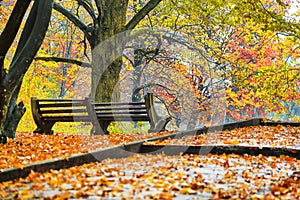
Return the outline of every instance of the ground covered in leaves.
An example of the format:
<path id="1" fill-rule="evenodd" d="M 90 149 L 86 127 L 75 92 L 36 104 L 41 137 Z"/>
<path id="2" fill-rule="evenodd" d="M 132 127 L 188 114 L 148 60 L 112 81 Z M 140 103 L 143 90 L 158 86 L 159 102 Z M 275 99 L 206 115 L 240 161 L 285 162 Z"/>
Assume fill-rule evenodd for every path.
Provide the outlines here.
<path id="1" fill-rule="evenodd" d="M 67 169 L 55 170 L 45 173 L 41 173 L 31 172 L 27 178 L 8 182 L 0 183 L 1 198 L 12 199 L 20 198 L 25 199 L 39 198 L 58 199 L 68 198 L 113 199 L 300 199 L 300 174 L 295 171 L 300 171 L 300 160 L 286 156 L 274 157 L 242 155 L 233 154 L 227 155 L 198 155 L 168 156 L 163 154 L 153 155 L 147 155 L 137 154 L 130 157 L 121 159 L 107 159 L 98 163 L 93 163 Z"/>
<path id="2" fill-rule="evenodd" d="M 74 154 L 83 153 L 99 149 L 146 139 L 171 134 L 171 132 L 162 132 L 160 133 L 150 133 L 128 134 L 114 134 L 93 136 L 87 135 L 82 135 L 58 133 L 51 135 L 46 135 L 30 133 L 17 133 L 15 139 L 9 139 L 7 144 L 0 144 L 0 170 L 2 169 L 14 167 L 21 168 L 31 163 L 56 158 L 65 158 Z"/>
<path id="3" fill-rule="evenodd" d="M 54 170 L 45 173 L 31 172 L 28 177 L 0 183 L 0 199 L 76 199 L 80 198 L 95 199 L 300 199 L 300 160 L 287 156 L 276 157 L 259 155 L 255 156 L 246 154 L 242 155 L 231 154 L 225 155 L 186 155 L 170 156 L 163 154 L 152 155 L 144 154 L 137 154 L 123 159 L 107 159 L 97 163 L 92 163 L 74 167 L 68 169 Z M 64 158 L 74 154 L 81 153 L 112 146 L 170 134 L 170 132 L 142 134 L 114 134 L 102 136 L 75 135 L 67 134 L 43 135 L 28 133 L 19 133 L 16 138 L 1 146 L 0 151 L 0 169 L 11 167 L 21 167 L 33 162 L 55 158 Z M 289 147 L 295 149 L 300 149 L 300 127 L 282 126 L 256 126 L 240 128 L 228 131 L 215 131 L 204 134 L 152 142 L 146 142 L 147 144 L 172 145 L 194 145 L 211 144 L 264 146 L 273 147 Z"/>
<path id="4" fill-rule="evenodd" d="M 144 144 L 157 145 L 194 145 L 194 146 L 206 144 L 211 144 L 242 145 L 240 146 L 247 145 L 262 147 L 279 147 L 300 149 L 300 127 L 285 126 L 280 125 L 276 126 L 252 126 L 248 127 L 238 128 L 231 130 L 215 131 L 204 134 L 191 136 L 184 136 L 180 138 L 171 139 L 171 138 L 161 141 L 149 141 Z"/>

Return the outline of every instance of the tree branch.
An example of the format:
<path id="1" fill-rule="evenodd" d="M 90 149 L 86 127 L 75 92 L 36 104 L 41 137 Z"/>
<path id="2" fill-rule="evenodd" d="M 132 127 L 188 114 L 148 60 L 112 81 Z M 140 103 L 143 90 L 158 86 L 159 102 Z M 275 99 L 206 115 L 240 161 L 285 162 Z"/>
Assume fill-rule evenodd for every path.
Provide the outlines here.
<path id="1" fill-rule="evenodd" d="M 133 67 L 134 67 L 134 64 L 132 60 L 125 54 L 123 54 L 123 57 L 128 60 Z"/>
<path id="2" fill-rule="evenodd" d="M 13 64 L 16 58 L 17 60 L 18 56 L 26 44 L 27 41 L 30 36 L 31 32 L 36 21 L 36 17 L 37 13 L 36 10 L 37 10 L 39 5 L 38 3 L 34 3 L 31 9 L 31 11 L 28 16 L 26 22 L 25 26 L 23 30 L 16 49 L 14 53 L 14 56 L 12 62 Z M 9 66 L 12 67 L 13 67 L 13 65 Z"/>
<path id="3" fill-rule="evenodd" d="M 95 2 L 97 9 L 98 12 L 98 16 L 97 20 L 99 20 L 99 18 L 101 15 L 100 1 L 101 0 L 95 0 Z"/>
<path id="4" fill-rule="evenodd" d="M 189 42 L 187 42 L 179 38 L 178 39 L 174 36 L 168 36 L 168 35 L 163 33 L 157 32 L 147 29 L 142 29 L 132 34 L 131 35 L 132 39 L 133 38 L 143 35 L 149 35 L 153 36 L 157 38 L 161 38 L 160 37 L 170 42 L 174 42 L 180 44 L 184 46 L 190 50 L 198 52 L 204 59 L 211 63 L 215 63 L 215 61 L 211 60 L 208 55 L 206 55 L 204 51 L 201 49 L 197 47 Z"/>
<path id="5" fill-rule="evenodd" d="M 0 76 L 1 80 L 3 78 L 5 73 L 4 66 L 4 60 L 6 55 L 16 36 L 23 18 L 30 4 L 31 0 L 18 0 L 15 5 L 13 10 L 3 31 L 0 36 Z"/>
<path id="6" fill-rule="evenodd" d="M 140 21 L 152 10 L 163 0 L 150 0 L 134 17 L 128 22 L 125 29 L 127 30 L 131 30 L 135 28 Z"/>
<path id="7" fill-rule="evenodd" d="M 138 87 L 134 88 L 132 96 L 132 100 L 134 96 L 142 90 L 144 90 L 151 87 L 160 87 L 164 89 L 168 94 L 172 96 L 175 95 L 173 96 L 178 96 L 178 92 L 175 90 L 169 88 L 163 85 L 154 83 L 149 83 L 142 85 Z M 179 119 L 171 114 L 167 104 L 163 99 L 156 95 L 154 96 L 159 99 L 165 106 L 170 117 L 171 116 L 172 118 Z M 170 102 L 173 103 L 175 102 Z"/>
<path id="8" fill-rule="evenodd" d="M 50 61 L 57 62 L 67 63 L 71 64 L 75 64 L 79 66 L 87 68 L 91 68 L 91 64 L 77 60 L 67 58 L 55 57 L 35 57 L 34 60 Z"/>
<path id="9" fill-rule="evenodd" d="M 33 6 L 31 12 L 36 14 L 32 15 L 30 14 L 28 15 L 35 19 L 27 19 L 27 22 L 34 22 L 33 26 L 27 24 L 26 22 L 23 32 L 30 32 L 29 36 L 24 38 L 21 34 L 21 38 L 27 39 L 26 40 L 25 44 L 18 54 L 15 54 L 12 63 L 11 63 L 9 72 L 3 81 L 5 83 L 17 87 L 22 81 L 23 77 L 31 63 L 42 43 L 48 28 L 52 10 L 53 0 L 45 0 L 41 1 L 35 1 L 34 4 L 38 4 L 38 6 Z"/>
<path id="10" fill-rule="evenodd" d="M 96 19 L 97 21 L 95 13 L 93 9 L 92 5 L 90 5 L 90 3 L 85 0 L 77 0 L 78 4 L 83 6 L 86 11 L 87 11 L 94 21 L 95 23 Z"/>
<path id="11" fill-rule="evenodd" d="M 76 17 L 70 12 L 57 3 L 54 2 L 53 8 L 57 11 L 63 15 L 69 20 L 83 32 L 85 36 L 89 41 L 91 44 L 92 40 L 91 35 L 90 33 L 92 28 L 90 26 L 90 28 L 88 27 Z"/>
<path id="12" fill-rule="evenodd" d="M 31 1 L 32 0 L 18 0 L 15 5 L 11 15 L 10 16 L 6 25 L 1 35 L 0 36 L 0 56 L 5 56 L 8 50 L 13 42 L 18 31 L 23 18 L 29 5 Z"/>

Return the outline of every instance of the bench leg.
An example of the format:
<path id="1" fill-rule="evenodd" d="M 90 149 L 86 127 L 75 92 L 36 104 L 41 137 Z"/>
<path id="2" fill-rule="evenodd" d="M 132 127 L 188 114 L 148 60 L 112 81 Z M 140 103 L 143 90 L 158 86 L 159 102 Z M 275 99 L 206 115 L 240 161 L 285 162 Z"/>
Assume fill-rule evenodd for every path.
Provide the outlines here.
<path id="1" fill-rule="evenodd" d="M 43 121 L 42 125 L 38 126 L 33 132 L 33 133 L 46 134 L 52 135 L 54 133 L 52 129 L 53 125 L 54 127 L 55 122 L 51 122 L 45 123 Z"/>
<path id="2" fill-rule="evenodd" d="M 166 117 L 168 118 L 162 118 L 158 120 L 155 124 L 155 126 L 150 128 L 148 131 L 148 133 L 155 132 L 162 132 L 166 131 L 166 126 L 168 122 L 173 118 L 169 117 Z"/>
<path id="3" fill-rule="evenodd" d="M 104 133 L 105 134 L 109 134 L 109 131 L 107 130 L 110 123 L 110 121 L 100 121 L 99 124 L 100 122 L 100 126 L 102 130 Z"/>
<path id="4" fill-rule="evenodd" d="M 94 125 L 90 133 L 92 135 L 105 135 L 109 134 L 109 131 L 107 129 L 110 123 L 110 121 L 99 121 L 100 129 L 101 130 L 97 130 L 97 127 L 96 129 Z"/>

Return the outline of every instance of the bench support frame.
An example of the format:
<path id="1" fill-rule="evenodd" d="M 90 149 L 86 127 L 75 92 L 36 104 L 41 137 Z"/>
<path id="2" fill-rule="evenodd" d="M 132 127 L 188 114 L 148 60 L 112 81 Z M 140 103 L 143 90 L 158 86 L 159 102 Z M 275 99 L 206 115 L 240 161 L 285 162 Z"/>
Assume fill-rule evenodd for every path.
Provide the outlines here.
<path id="1" fill-rule="evenodd" d="M 31 100 L 31 109 L 34 121 L 37 126 L 37 128 L 32 132 L 37 133 L 53 134 L 52 126 L 53 127 L 55 123 L 56 122 L 48 121 L 50 122 L 45 122 L 42 117 L 40 113 L 40 107 L 38 105 L 38 101 L 36 97 L 32 97 Z"/>
<path id="2" fill-rule="evenodd" d="M 171 120 L 171 117 L 164 118 L 160 117 L 159 116 L 156 111 L 154 107 L 154 100 L 153 93 L 147 93 L 145 97 L 145 100 L 147 112 L 150 120 L 150 130 L 149 128 L 148 132 L 159 132 L 166 131 L 166 127 L 167 123 Z"/>

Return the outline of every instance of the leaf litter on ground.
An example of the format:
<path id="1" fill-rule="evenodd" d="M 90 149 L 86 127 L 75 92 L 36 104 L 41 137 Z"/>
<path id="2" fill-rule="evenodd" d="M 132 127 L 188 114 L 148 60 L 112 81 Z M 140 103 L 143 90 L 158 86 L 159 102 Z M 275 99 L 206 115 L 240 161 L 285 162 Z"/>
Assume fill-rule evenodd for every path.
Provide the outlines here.
<path id="1" fill-rule="evenodd" d="M 165 131 L 167 132 L 153 133 L 146 133 L 124 134 L 95 135 L 78 134 L 56 133 L 52 135 L 47 135 L 31 133 L 17 133 L 15 139 L 9 139 L 6 144 L 0 144 L 0 169 L 12 168 L 13 167 L 22 168 L 31 163 L 46 160 L 57 158 L 66 158 L 72 155 L 82 153 L 86 153 L 90 151 L 113 146 L 132 142 L 165 135 L 173 133 Z"/>
<path id="2" fill-rule="evenodd" d="M 145 155 L 137 154 L 127 158 L 117 159 L 107 159 L 98 163 L 92 163 L 74 167 L 68 169 L 54 170 L 44 173 L 40 173 L 32 171 L 28 177 L 0 183 L 0 197 L 7 199 L 13 199 L 17 198 L 24 199 L 40 198 L 53 199 L 83 198 L 118 199 L 133 199 L 137 198 L 144 199 L 229 199 L 266 199 L 300 199 L 299 179 L 300 161 L 287 155 L 278 157 L 258 155 L 259 156 L 229 154 L 217 155 L 198 155 L 168 156 L 163 154 L 153 155 Z M 161 133 L 147 134 L 116 134 L 101 136 L 88 136 L 64 134 L 42 135 L 27 133 L 18 133 L 16 140 L 10 140 L 7 147 L 1 149 L 2 154 L 11 155 L 16 154 L 18 162 L 10 162 L 25 164 L 35 160 L 66 156 L 81 152 L 85 152 L 96 149 L 162 135 Z M 299 146 L 299 128 L 278 126 L 270 127 L 255 126 L 235 129 L 230 131 L 220 131 L 192 137 L 186 136 L 180 139 L 160 141 L 157 143 L 164 143 L 192 145 L 205 143 L 238 144 L 266 145 Z M 3 165 L 12 166 L 7 162 Z"/>
<path id="3" fill-rule="evenodd" d="M 53 170 L 43 173 L 31 172 L 28 177 L 6 182 L 0 183 L 0 197 L 7 199 L 31 199 L 35 198 L 46 199 L 77 199 L 81 198 L 92 199 L 300 199 L 300 191 L 299 187 L 300 181 L 299 173 L 300 167 L 300 160 L 286 156 L 275 157 L 259 155 L 260 156 L 229 154 L 215 155 L 211 154 L 205 155 L 182 155 L 170 156 L 163 154 L 152 155 L 148 154 L 136 154 L 126 158 L 114 159 L 107 159 L 97 163 L 92 163 L 61 170 Z"/>
<path id="4" fill-rule="evenodd" d="M 174 139 L 170 138 L 163 140 L 151 141 L 145 142 L 145 144 L 154 145 L 192 145 L 194 146 L 206 144 L 215 144 L 234 145 L 241 146 L 245 145 L 261 147 L 272 147 L 289 148 L 300 149 L 300 127 L 296 127 L 279 125 L 277 126 L 253 126 L 238 128 L 231 130 L 214 131 L 206 133 L 199 135 L 188 136 L 184 136 L 181 138 L 176 138 Z"/>

